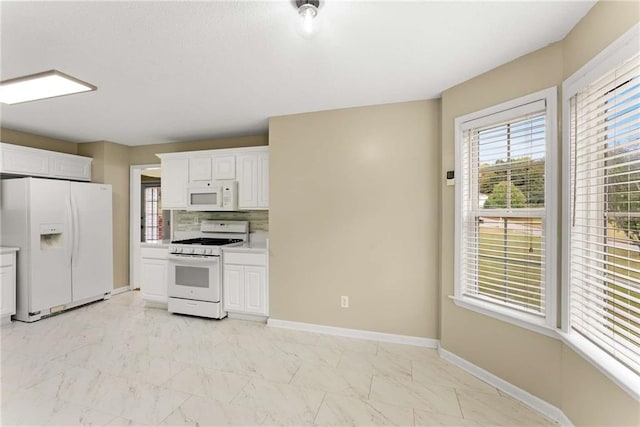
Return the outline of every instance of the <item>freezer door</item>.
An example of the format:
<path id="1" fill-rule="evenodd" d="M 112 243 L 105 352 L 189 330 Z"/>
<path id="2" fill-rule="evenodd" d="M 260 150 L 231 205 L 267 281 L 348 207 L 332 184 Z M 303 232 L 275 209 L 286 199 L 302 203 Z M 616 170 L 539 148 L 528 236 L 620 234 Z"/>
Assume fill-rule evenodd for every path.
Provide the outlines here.
<path id="1" fill-rule="evenodd" d="M 30 281 L 30 289 L 28 293 L 30 300 L 28 311 L 32 313 L 71 302 L 71 266 L 70 259 L 72 239 L 71 218 L 69 199 L 69 182 L 30 178 L 27 186 L 29 209 L 29 238 L 31 258 L 29 265 Z"/>
<path id="2" fill-rule="evenodd" d="M 73 301 L 79 301 L 112 291 L 113 286 L 112 211 L 112 190 L 111 185 L 71 182 L 71 202 L 73 219 L 74 237 L 72 255 L 72 293 Z"/>

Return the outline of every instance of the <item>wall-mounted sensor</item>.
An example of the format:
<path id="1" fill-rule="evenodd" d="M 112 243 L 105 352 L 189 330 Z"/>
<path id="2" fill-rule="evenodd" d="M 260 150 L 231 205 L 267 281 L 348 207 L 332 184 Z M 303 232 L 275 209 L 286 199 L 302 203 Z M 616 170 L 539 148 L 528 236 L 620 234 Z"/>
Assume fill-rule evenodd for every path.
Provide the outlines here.
<path id="1" fill-rule="evenodd" d="M 452 186 L 455 184 L 454 171 L 447 171 L 446 174 L 446 180 L 447 186 Z"/>

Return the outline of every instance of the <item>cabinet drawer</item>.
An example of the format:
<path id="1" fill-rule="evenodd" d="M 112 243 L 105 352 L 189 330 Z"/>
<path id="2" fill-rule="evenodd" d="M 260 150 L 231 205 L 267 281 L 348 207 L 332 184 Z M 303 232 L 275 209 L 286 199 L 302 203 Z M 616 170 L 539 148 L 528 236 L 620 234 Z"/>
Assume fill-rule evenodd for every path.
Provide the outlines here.
<path id="1" fill-rule="evenodd" d="M 250 265 L 267 266 L 267 254 L 255 253 L 248 253 L 228 252 L 224 252 L 224 264 L 233 264 Z"/>
<path id="2" fill-rule="evenodd" d="M 168 311 L 172 313 L 177 313 L 205 317 L 216 318 L 220 318 L 222 313 L 221 304 L 219 303 L 173 298 L 169 298 L 168 303 Z"/>
<path id="3" fill-rule="evenodd" d="M 154 248 L 142 247 L 140 251 L 141 258 L 145 258 L 162 259 L 166 260 L 168 257 L 168 248 Z"/>

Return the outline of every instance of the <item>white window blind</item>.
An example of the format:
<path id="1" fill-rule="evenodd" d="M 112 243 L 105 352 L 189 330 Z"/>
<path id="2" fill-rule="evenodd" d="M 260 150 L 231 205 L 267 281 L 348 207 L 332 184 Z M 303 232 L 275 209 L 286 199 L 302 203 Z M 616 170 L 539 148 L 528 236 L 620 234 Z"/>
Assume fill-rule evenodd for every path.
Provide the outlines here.
<path id="1" fill-rule="evenodd" d="M 536 319 L 538 323 L 545 324 L 552 296 L 548 289 L 546 234 L 547 216 L 546 203 L 547 169 L 546 165 L 549 137 L 549 115 L 544 98 L 513 107 L 466 121 L 461 126 L 462 147 L 458 154 L 462 157 L 462 189 L 460 193 L 461 227 L 458 241 L 459 271 L 457 296 L 496 306 Z"/>
<path id="2" fill-rule="evenodd" d="M 570 174 L 571 222 L 570 226 L 569 317 L 570 327 L 636 373 L 640 373 L 640 56 L 636 56 L 578 92 L 570 100 L 570 145 L 571 167 Z"/>

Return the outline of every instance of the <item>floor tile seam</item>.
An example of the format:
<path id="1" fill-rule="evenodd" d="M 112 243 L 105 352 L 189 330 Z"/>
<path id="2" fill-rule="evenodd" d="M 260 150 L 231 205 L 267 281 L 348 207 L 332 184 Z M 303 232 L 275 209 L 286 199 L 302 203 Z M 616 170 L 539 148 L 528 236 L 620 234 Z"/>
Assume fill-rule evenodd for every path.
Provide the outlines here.
<path id="1" fill-rule="evenodd" d="M 312 424 L 316 424 L 316 420 L 321 408 L 324 403 L 327 393 L 328 392 L 323 392 L 323 396 L 319 405 L 316 411 L 313 419 Z"/>
<path id="2" fill-rule="evenodd" d="M 329 390 L 318 387 L 304 385 L 292 384 L 286 384 L 306 391 L 327 393 L 347 398 L 352 398 L 359 399 L 364 401 L 368 400 L 366 396 L 364 396 L 356 391 L 351 394 L 343 391 L 335 390 Z M 346 384 L 348 385 L 348 390 L 355 390 L 350 384 Z"/>
<path id="3" fill-rule="evenodd" d="M 418 408 L 413 406 L 403 405 L 398 404 L 394 403 L 385 402 L 381 400 L 372 399 L 368 399 L 364 402 L 372 407 L 377 403 L 382 404 L 400 409 L 412 409 L 414 416 L 414 425 L 415 421 L 416 411 L 420 411 L 432 413 L 444 416 L 456 417 L 450 413 L 438 410 L 439 409 L 432 409 Z"/>
<path id="4" fill-rule="evenodd" d="M 247 408 L 246 407 L 242 405 L 238 405 L 237 403 L 233 403 L 241 394 L 252 381 L 254 379 L 250 378 L 249 379 L 246 383 L 245 381 L 245 383 L 235 395 L 232 399 L 230 399 L 228 403 L 231 404 L 245 408 Z"/>
<path id="5" fill-rule="evenodd" d="M 437 413 L 438 414 L 449 416 L 455 416 L 450 413 L 442 411 L 435 409 L 429 410 L 422 408 L 417 408 L 414 406 L 399 404 L 396 402 L 387 402 L 383 400 L 377 399 L 373 399 L 369 398 L 366 402 L 377 402 L 385 405 L 392 406 L 399 408 L 408 409 L 418 410 Z M 455 392 L 455 389 L 451 387 L 446 387 L 451 390 Z M 460 405 L 459 401 L 458 403 L 459 407 Z M 457 393 L 456 396 L 457 399 Z"/>
<path id="6" fill-rule="evenodd" d="M 177 411 L 189 400 L 196 395 L 191 395 L 188 397 L 171 411 L 169 414 L 157 423 L 153 425 L 159 426 L 163 425 L 164 422 L 172 415 Z M 130 420 L 135 423 L 137 421 L 135 420 Z"/>
<path id="7" fill-rule="evenodd" d="M 28 385 L 18 387 L 27 390 L 37 386 L 59 375 L 63 375 L 65 370 L 61 370 L 61 371 L 50 374 L 43 377 L 38 378 L 38 380 Z"/>
<path id="8" fill-rule="evenodd" d="M 416 380 L 415 378 L 411 378 L 413 383 L 419 386 L 428 387 L 433 386 L 451 388 L 458 389 L 462 391 L 466 391 L 485 394 L 491 396 L 500 396 L 498 389 L 487 385 L 487 386 L 495 391 L 495 393 L 486 391 L 486 390 L 481 388 L 477 388 L 473 386 L 466 386 L 452 383 L 445 380 L 441 381 L 437 380 L 429 379 L 428 384 L 421 380 Z"/>
<path id="9" fill-rule="evenodd" d="M 305 348 L 309 347 L 313 349 L 318 349 L 335 351 L 342 352 L 341 349 L 336 348 L 332 348 L 329 346 L 321 344 L 314 344 L 304 343 L 279 339 L 272 339 L 266 338 L 270 341 L 274 343 L 272 344 L 278 347 L 283 344 L 288 345 L 292 344 L 305 347 Z"/>
<path id="10" fill-rule="evenodd" d="M 458 392 L 459 391 L 455 388 L 453 388 L 456 398 L 461 416 L 463 419 L 467 419 L 464 414 L 464 412 L 462 408 L 462 404 L 459 397 Z"/>
<path id="11" fill-rule="evenodd" d="M 302 367 L 303 363 L 302 361 L 298 366 L 295 372 L 289 380 L 287 384 L 291 385 L 291 384 L 298 373 Z"/>

